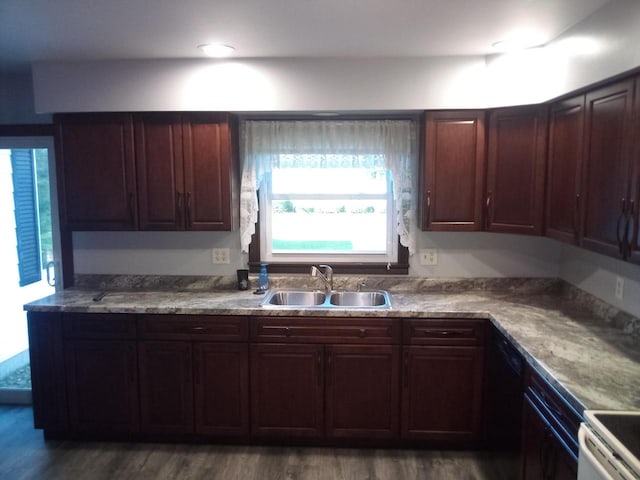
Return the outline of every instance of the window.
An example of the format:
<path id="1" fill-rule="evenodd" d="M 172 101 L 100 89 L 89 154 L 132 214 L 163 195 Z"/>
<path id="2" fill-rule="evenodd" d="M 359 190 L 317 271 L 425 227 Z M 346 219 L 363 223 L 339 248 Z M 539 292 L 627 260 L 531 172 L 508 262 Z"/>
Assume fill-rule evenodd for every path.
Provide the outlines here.
<path id="1" fill-rule="evenodd" d="M 307 159 L 309 166 L 299 165 L 289 167 L 286 159 L 266 176 L 260 191 L 261 259 L 268 262 L 304 262 L 312 258 L 327 262 L 353 261 L 362 262 L 397 262 L 397 232 L 395 228 L 391 176 L 385 167 L 313 167 L 318 161 L 311 154 Z M 334 159 L 336 164 L 342 163 L 338 154 Z"/>
<path id="2" fill-rule="evenodd" d="M 411 248 L 415 190 L 413 184 L 414 144 L 413 121 L 244 121 L 242 132 L 243 175 L 241 193 L 241 232 L 242 246 L 245 251 L 255 230 L 255 222 L 259 220 L 260 261 L 271 263 L 346 263 L 391 265 L 398 262 L 398 237 L 404 246 Z M 259 205 L 255 191 L 259 191 Z"/>

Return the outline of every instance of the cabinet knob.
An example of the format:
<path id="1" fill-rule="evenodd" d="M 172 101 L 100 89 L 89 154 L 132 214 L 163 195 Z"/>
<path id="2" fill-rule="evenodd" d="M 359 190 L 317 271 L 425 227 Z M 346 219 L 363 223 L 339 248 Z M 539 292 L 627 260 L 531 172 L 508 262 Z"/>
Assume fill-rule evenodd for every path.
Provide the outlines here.
<path id="1" fill-rule="evenodd" d="M 291 331 L 289 327 L 285 327 L 284 329 L 284 333 L 287 337 L 291 336 Z"/>
<path id="2" fill-rule="evenodd" d="M 367 330 L 364 328 L 360 328 L 359 331 L 359 336 L 362 338 L 366 337 L 367 333 Z"/>

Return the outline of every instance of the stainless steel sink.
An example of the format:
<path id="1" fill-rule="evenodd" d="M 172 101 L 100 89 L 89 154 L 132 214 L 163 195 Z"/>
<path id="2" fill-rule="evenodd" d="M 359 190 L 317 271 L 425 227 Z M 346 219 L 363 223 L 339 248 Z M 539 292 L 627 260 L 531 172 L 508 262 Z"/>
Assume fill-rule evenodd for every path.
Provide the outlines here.
<path id="1" fill-rule="evenodd" d="M 390 304 L 388 292 L 384 291 L 358 292 L 348 291 L 340 291 L 331 293 L 329 300 L 332 305 L 346 307 L 383 307 Z"/>
<path id="2" fill-rule="evenodd" d="M 290 309 L 299 308 L 348 309 L 353 308 L 385 309 L 391 307 L 391 303 L 389 293 L 383 290 L 362 292 L 350 291 L 331 291 L 328 295 L 320 291 L 288 290 L 270 290 L 262 303 L 262 308 L 288 308 Z"/>
<path id="3" fill-rule="evenodd" d="M 322 305 L 326 300 L 326 296 L 323 292 L 317 291 L 304 291 L 282 290 L 274 290 L 269 292 L 267 296 L 263 302 L 263 306 L 271 305 L 272 306 L 296 306 L 298 307 Z"/>

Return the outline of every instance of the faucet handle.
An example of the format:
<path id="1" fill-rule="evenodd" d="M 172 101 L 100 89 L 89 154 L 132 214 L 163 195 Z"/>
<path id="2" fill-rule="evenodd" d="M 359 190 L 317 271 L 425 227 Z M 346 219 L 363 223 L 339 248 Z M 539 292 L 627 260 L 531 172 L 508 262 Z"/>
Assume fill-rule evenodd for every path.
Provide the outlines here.
<path id="1" fill-rule="evenodd" d="M 358 292 L 363 291 L 361 290 L 367 286 L 367 285 L 365 281 L 362 281 L 357 284 L 357 290 Z"/>

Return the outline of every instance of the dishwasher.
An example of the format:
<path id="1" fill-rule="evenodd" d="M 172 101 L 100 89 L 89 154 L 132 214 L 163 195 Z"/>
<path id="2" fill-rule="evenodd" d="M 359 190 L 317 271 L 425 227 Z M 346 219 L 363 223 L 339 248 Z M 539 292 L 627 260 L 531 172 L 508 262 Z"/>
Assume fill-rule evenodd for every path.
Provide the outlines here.
<path id="1" fill-rule="evenodd" d="M 511 342 L 494 327 L 491 328 L 491 339 L 488 360 L 488 401 L 486 430 L 487 434 L 487 444 L 494 449 L 516 452 L 520 450 L 521 440 L 521 426 L 523 399 L 523 379 L 525 364 L 524 358 Z"/>

